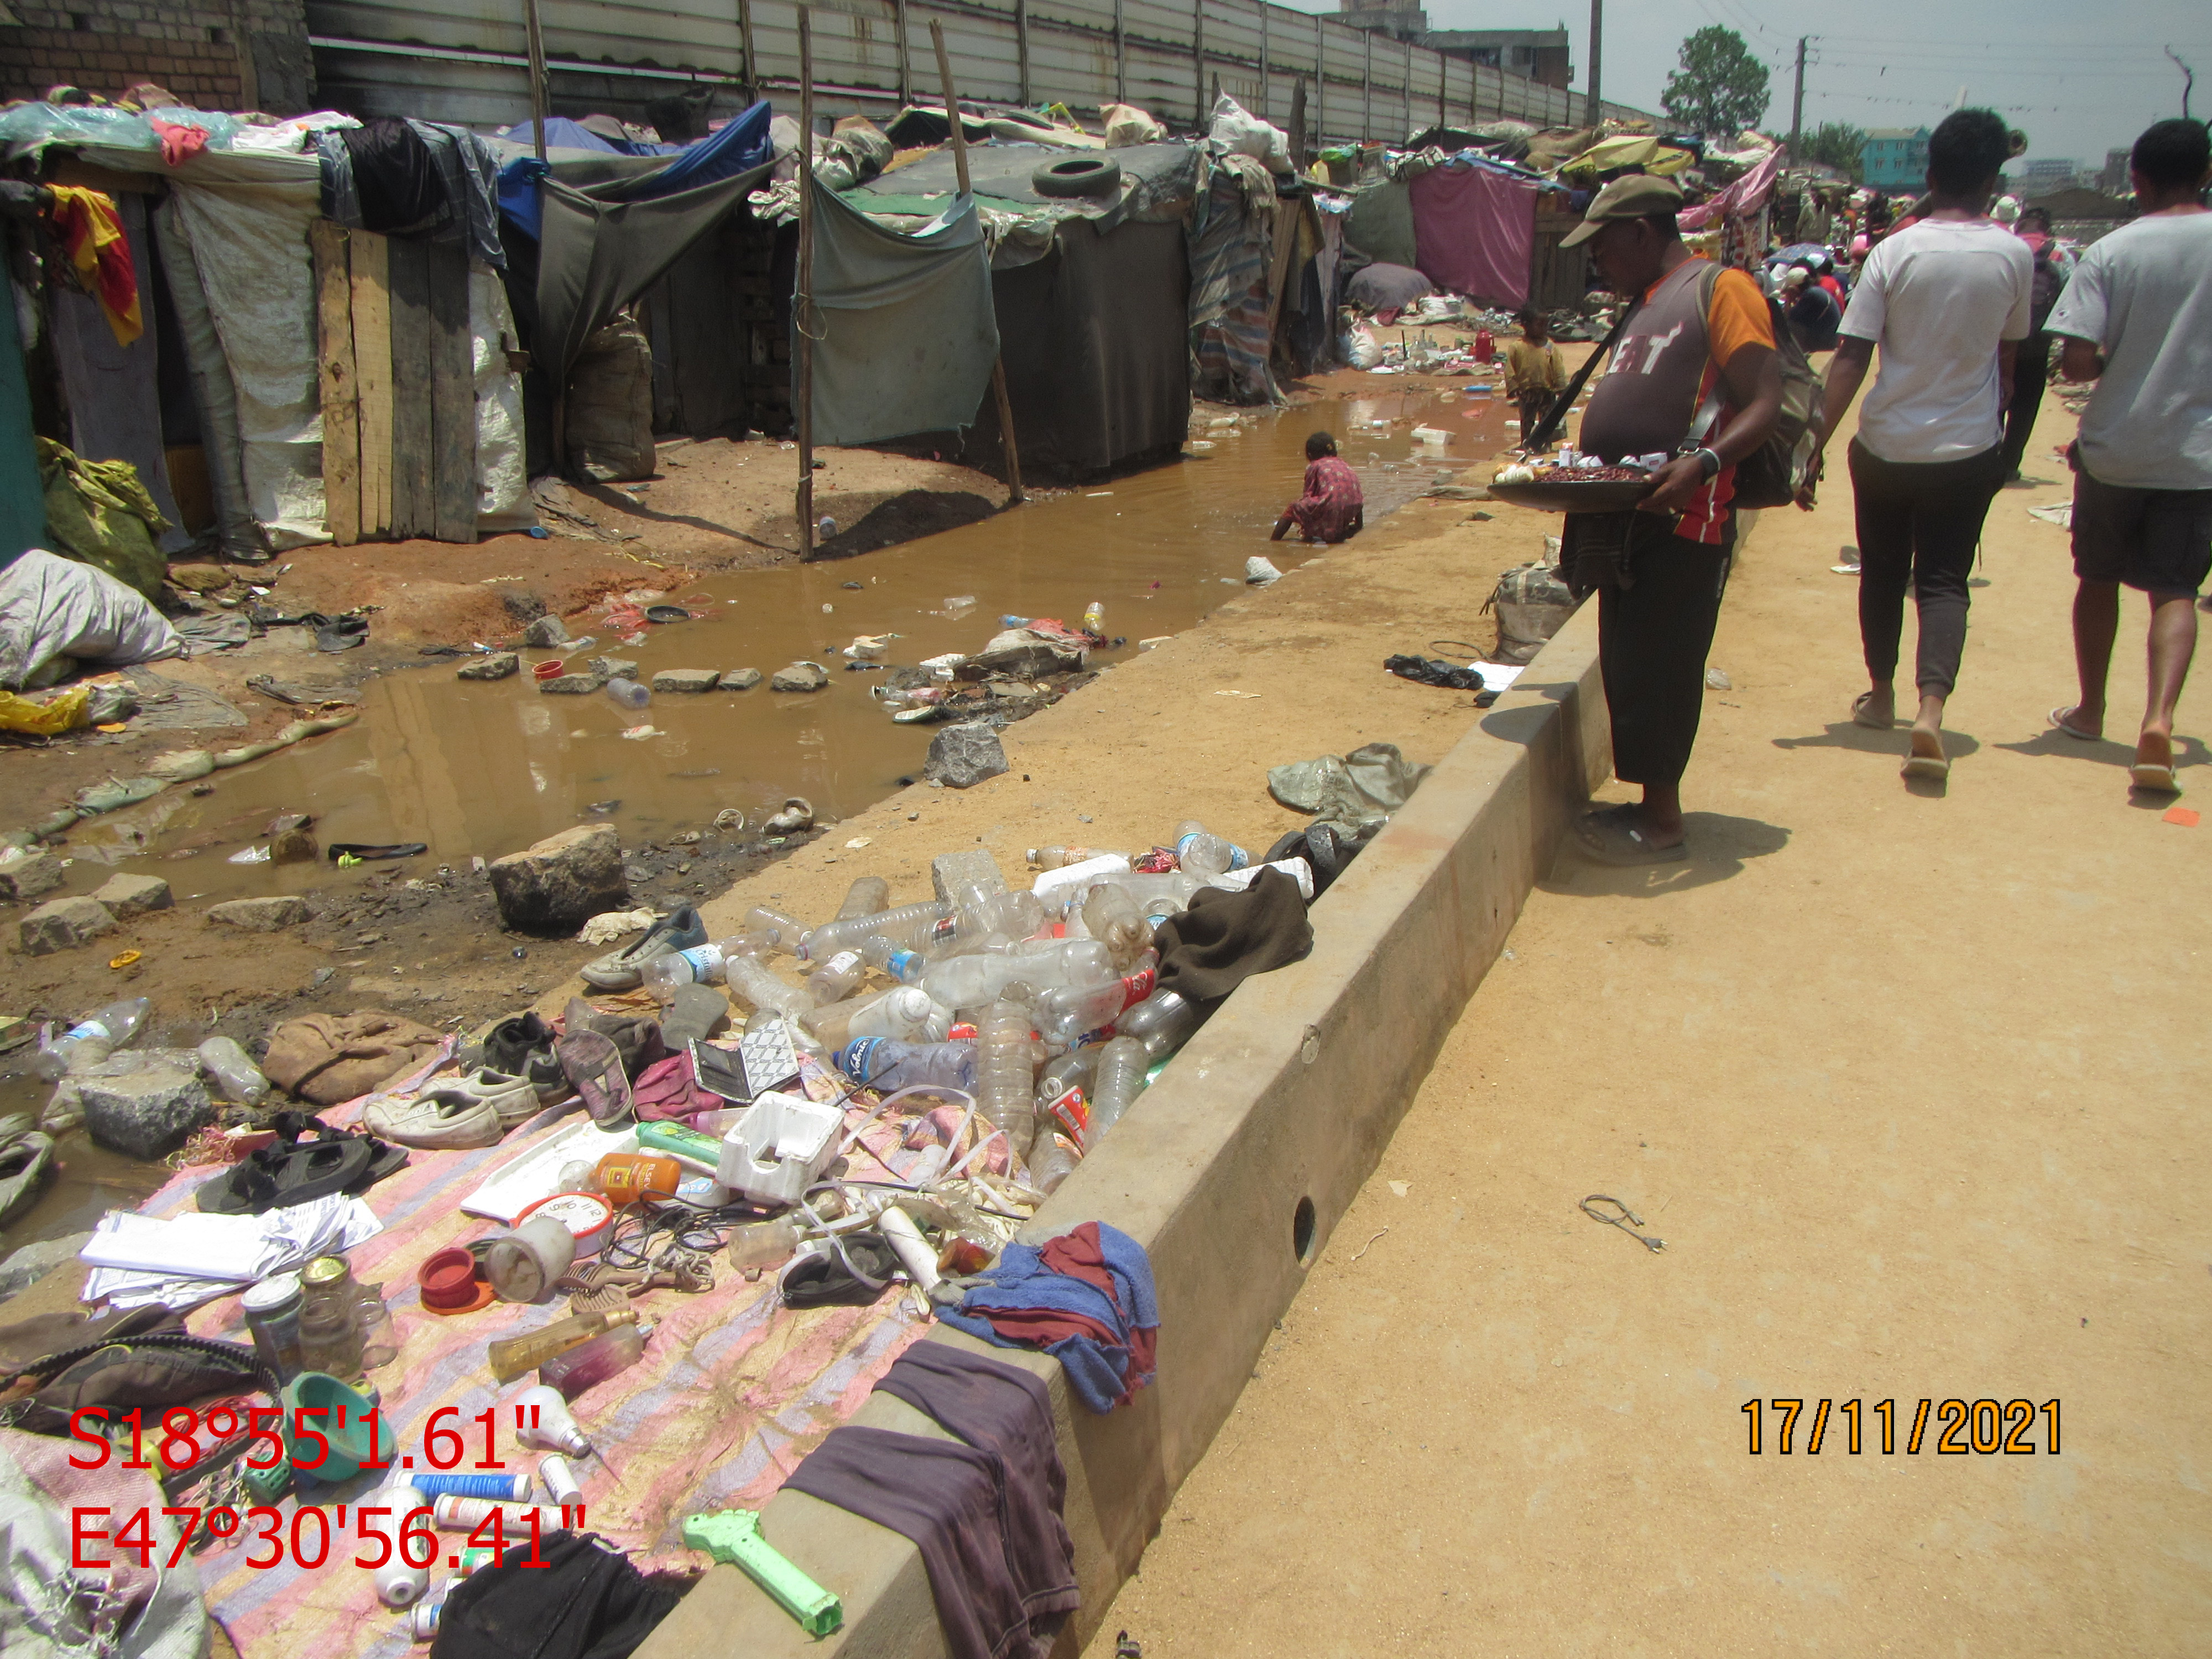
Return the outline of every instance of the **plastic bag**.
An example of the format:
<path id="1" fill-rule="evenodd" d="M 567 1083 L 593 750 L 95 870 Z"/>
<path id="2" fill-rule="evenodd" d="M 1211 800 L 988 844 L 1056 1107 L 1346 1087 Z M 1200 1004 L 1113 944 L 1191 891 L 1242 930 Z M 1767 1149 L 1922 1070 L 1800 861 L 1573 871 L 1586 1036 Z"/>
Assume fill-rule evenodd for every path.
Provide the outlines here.
<path id="1" fill-rule="evenodd" d="M 89 723 L 87 711 L 93 690 L 89 685 L 78 685 L 43 704 L 10 692 L 0 692 L 0 730 L 36 736 L 56 736 Z"/>
<path id="2" fill-rule="evenodd" d="M 1498 618 L 1498 641 L 1492 659 L 1502 665 L 1525 665 L 1576 611 L 1577 603 L 1553 563 L 1528 563 L 1504 572 L 1485 610 L 1494 610 Z"/>
<path id="3" fill-rule="evenodd" d="M 1122 104 L 1109 104 L 1102 110 L 1106 147 L 1111 149 L 1159 142 L 1167 137 L 1166 129 L 1143 110 Z"/>
<path id="4" fill-rule="evenodd" d="M 1382 362 L 1383 344 L 1367 325 L 1360 323 L 1352 325 L 1340 339 L 1340 344 L 1344 359 L 1353 368 L 1364 370 L 1374 368 Z"/>
<path id="5" fill-rule="evenodd" d="M 1280 128 L 1252 115 L 1227 94 L 1222 94 L 1214 104 L 1208 139 L 1224 154 L 1247 154 L 1261 161 L 1277 175 L 1291 171 L 1287 135 Z"/>
<path id="6" fill-rule="evenodd" d="M 51 683 L 65 673 L 71 660 L 130 664 L 178 654 L 181 645 L 174 630 L 150 603 L 120 580 L 94 566 L 32 548 L 0 570 L 0 687 L 19 688 Z"/>

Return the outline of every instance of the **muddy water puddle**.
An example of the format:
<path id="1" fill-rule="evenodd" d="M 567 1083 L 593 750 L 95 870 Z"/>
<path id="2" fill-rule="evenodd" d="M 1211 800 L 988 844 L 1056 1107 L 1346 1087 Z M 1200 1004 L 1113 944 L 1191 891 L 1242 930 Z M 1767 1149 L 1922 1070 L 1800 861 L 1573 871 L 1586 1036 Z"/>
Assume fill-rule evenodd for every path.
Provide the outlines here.
<path id="1" fill-rule="evenodd" d="M 896 725 L 868 692 L 881 673 L 848 672 L 840 651 L 857 635 L 895 635 L 883 658 L 892 664 L 981 647 L 1004 614 L 1076 620 L 1092 600 L 1103 603 L 1106 634 L 1126 642 L 1092 655 L 1093 666 L 1134 655 L 1139 640 L 1182 631 L 1241 589 L 1248 556 L 1273 553 L 1285 568 L 1305 555 L 1296 543 L 1268 544 L 1273 517 L 1297 491 L 1307 434 L 1328 428 L 1362 477 L 1370 520 L 1421 492 L 1441 473 L 1493 453 L 1505 441 L 1504 399 L 1407 387 L 1326 400 L 1198 434 L 1211 447 L 1166 466 L 1048 499 L 902 546 L 842 561 L 714 577 L 667 592 L 694 619 L 647 629 L 642 642 L 628 646 L 589 615 L 569 623 L 592 647 L 526 652 L 521 677 L 488 684 L 458 682 L 446 667 L 373 681 L 356 726 L 222 775 L 204 798 L 176 789 L 74 837 L 79 845 L 105 842 L 123 866 L 164 874 L 185 901 L 291 890 L 357 878 L 357 871 L 227 862 L 278 812 L 313 812 L 321 843 L 425 842 L 429 852 L 407 869 L 497 857 L 581 821 L 613 822 L 627 844 L 658 839 L 738 807 L 755 828 L 789 795 L 805 796 L 821 817 L 842 819 L 881 799 L 921 771 L 933 727 Z M 605 695 L 546 696 L 528 675 L 535 661 L 602 654 L 636 662 L 641 682 L 664 668 L 775 670 L 799 659 L 828 665 L 830 685 L 811 695 L 752 691 L 657 695 L 644 710 L 624 710 Z M 1419 424 L 1451 432 L 1448 447 L 1413 440 Z"/>

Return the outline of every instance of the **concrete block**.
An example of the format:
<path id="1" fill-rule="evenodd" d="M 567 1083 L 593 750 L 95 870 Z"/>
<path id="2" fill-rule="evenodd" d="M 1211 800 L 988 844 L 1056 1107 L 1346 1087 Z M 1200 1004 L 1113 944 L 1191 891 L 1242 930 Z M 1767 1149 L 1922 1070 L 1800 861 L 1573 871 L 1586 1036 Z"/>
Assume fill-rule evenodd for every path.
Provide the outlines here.
<path id="1" fill-rule="evenodd" d="M 714 690 L 720 678 L 718 671 L 691 669 L 672 669 L 657 672 L 650 681 L 650 690 L 655 693 L 702 693 Z"/>
<path id="2" fill-rule="evenodd" d="M 30 912 L 20 923 L 19 936 L 21 950 L 27 955 L 43 955 L 78 947 L 115 927 L 115 917 L 104 905 L 91 896 L 75 896 L 52 901 Z"/>
<path id="3" fill-rule="evenodd" d="M 514 676 L 520 670 L 520 657 L 511 651 L 494 653 L 463 666 L 457 671 L 457 679 L 476 681 L 495 681 Z"/>
<path id="4" fill-rule="evenodd" d="M 161 878 L 142 875 L 118 874 L 96 890 L 92 896 L 105 906 L 118 921 L 148 912 L 170 908 L 173 902 L 170 884 Z"/>
<path id="5" fill-rule="evenodd" d="M 532 621 L 524 631 L 522 642 L 525 647 L 533 648 L 551 648 L 569 643 L 571 637 L 561 617 L 547 615 L 539 617 Z"/>
<path id="6" fill-rule="evenodd" d="M 310 913 L 306 899 L 299 896 L 283 895 L 234 900 L 211 906 L 206 913 L 209 921 L 250 932 L 270 933 L 308 921 Z"/>
<path id="7" fill-rule="evenodd" d="M 150 1159 L 167 1155 L 196 1129 L 214 1120 L 214 1103 L 194 1068 L 149 1054 L 138 1066 L 118 1075 L 85 1077 L 78 1085 L 86 1129 L 99 1144 L 134 1157 Z"/>
<path id="8" fill-rule="evenodd" d="M 939 727 L 931 739 L 924 767 L 925 777 L 952 788 L 967 788 L 1009 770 L 998 731 L 982 721 L 971 721 Z"/>
<path id="9" fill-rule="evenodd" d="M 720 677 L 719 690 L 741 690 L 752 689 L 761 684 L 763 676 L 757 668 L 747 667 L 726 672 Z"/>
<path id="10" fill-rule="evenodd" d="M 60 857 L 50 852 L 36 851 L 0 863 L 0 898 L 21 901 L 38 897 L 59 887 L 66 878 Z"/>
<path id="11" fill-rule="evenodd" d="M 822 689 L 829 684 L 829 673 L 821 665 L 808 661 L 799 661 L 779 669 L 769 678 L 771 690 L 788 692 L 813 692 Z"/>
<path id="12" fill-rule="evenodd" d="M 987 895 L 995 896 L 1008 891 L 1007 884 L 993 854 L 987 848 L 978 848 L 937 855 L 932 861 L 932 875 L 936 897 L 941 902 L 952 902 L 964 895 L 970 887 L 981 887 Z"/>

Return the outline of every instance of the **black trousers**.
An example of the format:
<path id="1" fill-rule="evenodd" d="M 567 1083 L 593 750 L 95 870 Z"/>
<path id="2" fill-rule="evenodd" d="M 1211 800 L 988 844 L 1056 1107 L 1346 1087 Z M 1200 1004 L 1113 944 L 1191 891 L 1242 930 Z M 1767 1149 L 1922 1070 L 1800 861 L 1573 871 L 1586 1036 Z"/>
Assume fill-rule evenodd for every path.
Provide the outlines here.
<path id="1" fill-rule="evenodd" d="M 1731 550 L 1671 537 L 1645 544 L 1641 537 L 1627 563 L 1627 580 L 1603 580 L 1597 583 L 1601 673 L 1608 703 L 1615 775 L 1626 783 L 1662 787 L 1677 784 L 1686 769 L 1701 717 L 1705 667 L 1728 575 Z"/>
<path id="2" fill-rule="evenodd" d="M 2016 360 L 2014 395 L 2008 408 L 2002 444 L 2005 478 L 2019 475 L 2047 383 L 2051 337 L 2038 331 L 2021 343 Z"/>
<path id="3" fill-rule="evenodd" d="M 1855 438 L 1848 453 L 1862 563 L 1859 614 L 1865 663 L 1871 678 L 1879 684 L 1893 678 L 1899 658 L 1905 594 L 1909 585 L 1914 592 L 1919 623 L 1915 683 L 1921 692 L 1948 696 L 1955 687 L 1966 632 L 1969 579 L 1987 510 L 2003 478 L 2002 446 L 1955 461 L 1924 464 L 1882 461 Z"/>

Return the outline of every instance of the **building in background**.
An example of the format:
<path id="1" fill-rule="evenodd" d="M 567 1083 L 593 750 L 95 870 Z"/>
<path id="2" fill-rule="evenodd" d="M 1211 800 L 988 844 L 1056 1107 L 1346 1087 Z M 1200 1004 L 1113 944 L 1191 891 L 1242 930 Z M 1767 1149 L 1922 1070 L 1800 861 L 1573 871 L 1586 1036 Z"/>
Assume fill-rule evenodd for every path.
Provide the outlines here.
<path id="1" fill-rule="evenodd" d="M 2044 195 L 2067 188 L 2079 182 L 2079 166 L 2074 160 L 2057 158 L 2034 158 L 2022 164 L 2018 178 L 2021 189 L 2027 195 Z"/>
<path id="2" fill-rule="evenodd" d="M 52 87 L 69 83 L 112 99 L 136 83 L 154 82 L 194 107 L 218 110 L 259 110 L 286 116 L 313 109 L 314 76 L 303 0 L 70 0 L 70 11 L 15 3 L 0 33 L 0 100 L 38 100 Z"/>
<path id="3" fill-rule="evenodd" d="M 2105 195 L 2117 197 L 2127 193 L 2130 188 L 2130 149 L 2122 148 L 2108 149 L 2104 166 L 2097 175 L 2096 186 Z"/>
<path id="4" fill-rule="evenodd" d="M 1567 30 L 1563 27 L 1544 29 L 1431 30 L 1425 9 L 1383 0 L 1356 0 L 1346 9 L 1323 15 L 1344 26 L 1385 33 L 1395 40 L 1425 46 L 1440 53 L 1525 77 L 1538 83 L 1563 90 L 1569 88 L 1573 74 Z"/>
<path id="5" fill-rule="evenodd" d="M 1861 155 L 1863 185 L 1874 189 L 1897 193 L 1920 191 L 1925 185 L 1930 130 L 1923 127 L 1911 129 L 1876 129 L 1869 133 Z"/>

